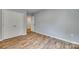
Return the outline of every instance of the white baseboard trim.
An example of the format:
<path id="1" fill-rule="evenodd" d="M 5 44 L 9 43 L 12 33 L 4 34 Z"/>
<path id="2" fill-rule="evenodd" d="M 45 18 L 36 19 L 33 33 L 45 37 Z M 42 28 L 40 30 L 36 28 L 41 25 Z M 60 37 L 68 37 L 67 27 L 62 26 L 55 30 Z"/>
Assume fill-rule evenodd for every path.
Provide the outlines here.
<path id="1" fill-rule="evenodd" d="M 42 34 L 47 36 L 49 36 L 53 38 L 55 38 L 63 41 L 65 41 L 73 44 L 76 44 L 79 45 L 79 43 L 74 41 L 66 40 L 67 39 L 60 38 L 55 36 L 51 36 L 43 33 L 37 32 L 36 33 Z M 35 31 L 34 31 L 35 32 Z"/>
<path id="2" fill-rule="evenodd" d="M 5 38 L 0 39 L 0 41 L 2 41 L 8 39 L 13 38 L 15 37 L 12 37 L 8 38 L 5 39 Z M 18 36 L 14 36 L 17 37 L 22 35 L 16 35 Z M 28 35 L 26 34 L 21 34 L 24 35 Z"/>
<path id="3" fill-rule="evenodd" d="M 0 41 L 3 41 L 5 39 L 0 39 Z"/>

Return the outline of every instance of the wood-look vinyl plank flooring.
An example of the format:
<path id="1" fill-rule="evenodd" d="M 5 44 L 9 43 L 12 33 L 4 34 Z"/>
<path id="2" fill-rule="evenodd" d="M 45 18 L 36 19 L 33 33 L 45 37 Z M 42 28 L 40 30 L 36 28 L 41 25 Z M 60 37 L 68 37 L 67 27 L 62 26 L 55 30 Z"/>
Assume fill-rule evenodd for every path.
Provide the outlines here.
<path id="1" fill-rule="evenodd" d="M 0 41 L 0 49 L 79 49 L 79 45 L 67 42 L 54 38 L 37 33 L 33 32 L 31 33 L 29 33 L 29 34 L 16 37 L 7 39 L 2 41 Z"/>

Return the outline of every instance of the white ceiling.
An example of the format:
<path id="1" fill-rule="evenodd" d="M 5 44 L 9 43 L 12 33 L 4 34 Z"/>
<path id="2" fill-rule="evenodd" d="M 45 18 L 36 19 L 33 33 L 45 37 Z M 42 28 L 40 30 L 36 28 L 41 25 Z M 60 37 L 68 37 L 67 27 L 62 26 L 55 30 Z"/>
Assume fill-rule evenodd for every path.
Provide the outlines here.
<path id="1" fill-rule="evenodd" d="M 10 10 L 23 13 L 27 12 L 29 14 L 34 14 L 40 11 L 41 10 L 43 9 L 8 9 Z"/>
<path id="2" fill-rule="evenodd" d="M 30 13 L 36 13 L 40 11 L 41 10 L 43 9 L 27 9 L 27 12 Z"/>

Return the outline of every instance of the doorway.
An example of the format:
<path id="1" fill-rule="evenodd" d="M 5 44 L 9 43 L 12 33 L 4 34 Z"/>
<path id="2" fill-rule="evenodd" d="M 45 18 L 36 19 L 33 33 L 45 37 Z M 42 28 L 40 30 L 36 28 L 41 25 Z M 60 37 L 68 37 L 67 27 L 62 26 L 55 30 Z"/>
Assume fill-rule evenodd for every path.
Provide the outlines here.
<path id="1" fill-rule="evenodd" d="M 27 34 L 31 33 L 34 29 L 34 16 L 27 16 Z"/>

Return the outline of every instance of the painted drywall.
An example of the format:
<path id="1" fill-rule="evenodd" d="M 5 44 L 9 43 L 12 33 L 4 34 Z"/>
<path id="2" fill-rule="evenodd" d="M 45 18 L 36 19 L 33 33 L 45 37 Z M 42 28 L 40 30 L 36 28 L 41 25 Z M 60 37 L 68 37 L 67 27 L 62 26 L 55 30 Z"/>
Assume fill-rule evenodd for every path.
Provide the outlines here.
<path id="1" fill-rule="evenodd" d="M 27 16 L 27 28 L 29 29 L 31 27 L 32 21 L 32 16 Z"/>
<path id="2" fill-rule="evenodd" d="M 32 31 L 34 31 L 34 23 L 35 25 L 34 20 L 34 16 L 32 16 Z"/>
<path id="3" fill-rule="evenodd" d="M 33 32 L 34 30 L 34 16 L 27 16 L 27 26 L 28 30 L 30 27 Z"/>
<path id="4" fill-rule="evenodd" d="M 2 36 L 2 13 L 0 8 L 0 40 Z"/>
<path id="5" fill-rule="evenodd" d="M 53 37 L 62 38 L 64 40 L 70 41 L 77 42 L 79 43 L 79 10 L 65 10 L 61 9 L 63 10 L 53 9 L 54 10 L 50 9 L 52 10 L 45 10 L 39 13 L 34 16 L 35 19 L 34 22 L 35 20 L 34 24 L 35 22 L 34 27 L 34 31 L 40 33 Z"/>
<path id="6" fill-rule="evenodd" d="M 25 15 L 26 14 L 13 11 L 7 10 L 2 10 L 2 16 L 3 30 L 3 39 L 6 39 L 14 37 L 21 35 L 26 35 L 26 22 Z"/>

